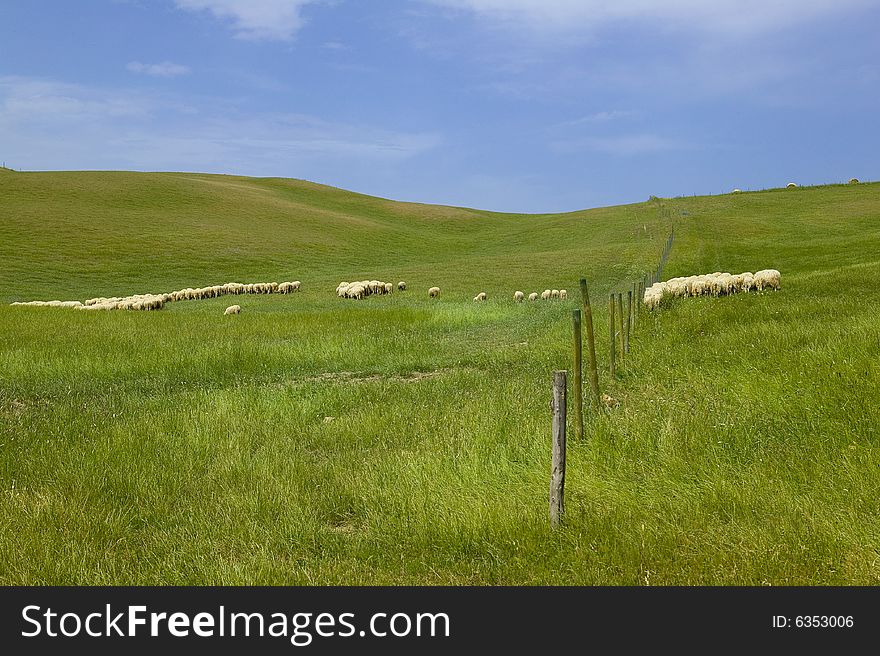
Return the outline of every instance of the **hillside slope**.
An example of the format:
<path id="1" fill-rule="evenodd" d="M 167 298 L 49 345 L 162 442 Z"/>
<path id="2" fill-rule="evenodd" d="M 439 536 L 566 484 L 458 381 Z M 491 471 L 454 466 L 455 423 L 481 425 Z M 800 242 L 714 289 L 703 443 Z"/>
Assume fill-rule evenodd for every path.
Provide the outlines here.
<path id="1" fill-rule="evenodd" d="M 0 175 L 0 484 L 0 583 L 591 584 L 875 584 L 880 581 L 880 314 L 880 184 L 839 185 L 657 201 L 557 215 L 515 215 L 388 201 L 299 181 L 167 173 L 71 172 Z M 620 406 L 587 419 L 585 442 L 570 441 L 566 525 L 552 533 L 547 524 L 551 371 L 571 367 L 571 315 L 581 274 L 591 281 L 601 385 Z M 640 318 L 630 353 L 613 380 L 608 376 L 607 296 L 654 264 L 672 224 L 677 235 L 665 276 L 774 267 L 782 272 L 781 292 L 680 300 Z M 85 312 L 8 306 L 9 301 L 164 291 L 217 282 L 302 279 L 302 292 L 288 296 L 239 297 L 241 316 L 222 317 L 228 298 L 174 303 L 159 312 Z M 337 299 L 332 291 L 341 279 L 407 280 L 410 292 L 358 302 Z M 538 291 L 568 287 L 569 301 L 513 304 L 513 290 Z M 436 302 L 424 292 L 435 283 L 444 290 Z M 489 292 L 488 303 L 470 301 L 479 290 Z"/>

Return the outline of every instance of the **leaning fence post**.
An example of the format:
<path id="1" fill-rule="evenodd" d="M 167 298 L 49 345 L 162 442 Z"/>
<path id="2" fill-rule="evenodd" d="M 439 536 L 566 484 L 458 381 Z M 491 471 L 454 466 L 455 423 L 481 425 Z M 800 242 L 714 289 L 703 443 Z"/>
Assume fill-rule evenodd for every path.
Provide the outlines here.
<path id="1" fill-rule="evenodd" d="M 553 376 L 552 419 L 551 477 L 550 482 L 549 506 L 551 526 L 556 527 L 561 523 L 564 513 L 564 492 L 566 461 L 566 395 L 567 371 L 555 371 Z"/>
<path id="2" fill-rule="evenodd" d="M 616 343 L 615 318 L 615 298 L 613 293 L 611 293 L 609 299 L 609 314 L 610 336 L 610 375 L 613 381 L 615 375 Z"/>
<path id="3" fill-rule="evenodd" d="M 625 336 L 623 302 L 623 294 L 618 292 L 617 297 L 619 332 L 620 345 L 621 365 L 625 365 L 625 352 L 626 354 Z"/>
<path id="4" fill-rule="evenodd" d="M 578 440 L 582 440 L 584 435 L 583 408 L 582 367 L 582 347 L 581 324 L 581 310 L 575 308 L 572 312 L 574 344 L 573 385 L 576 436 Z"/>
<path id="5" fill-rule="evenodd" d="M 584 319 L 586 324 L 586 328 L 590 362 L 590 380 L 596 408 L 600 408 L 600 396 L 598 376 L 598 370 L 595 349 L 595 344 L 594 329 L 590 302 L 586 279 L 581 277 L 580 282 L 580 287 L 584 308 Z"/>

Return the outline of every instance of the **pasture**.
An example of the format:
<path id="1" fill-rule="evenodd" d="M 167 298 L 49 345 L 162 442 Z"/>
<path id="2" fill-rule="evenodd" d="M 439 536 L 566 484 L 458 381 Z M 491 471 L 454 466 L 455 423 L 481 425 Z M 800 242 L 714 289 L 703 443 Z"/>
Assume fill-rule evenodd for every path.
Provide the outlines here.
<path id="1" fill-rule="evenodd" d="M 295 180 L 168 173 L 0 171 L 0 584 L 878 584 L 880 572 L 880 184 L 836 185 L 669 199 L 555 215 L 517 215 L 389 201 Z M 571 309 L 578 307 L 577 280 L 583 275 L 591 283 L 601 387 L 621 404 L 608 413 L 587 414 L 585 441 L 569 440 L 565 525 L 551 532 L 547 518 L 551 372 L 571 367 Z M 608 376 L 607 298 L 654 265 L 673 223 L 677 236 L 663 276 L 773 268 L 782 272 L 782 291 L 675 300 L 640 318 L 629 354 L 614 381 Z M 166 292 L 189 286 L 301 279 L 299 293 L 174 302 L 157 312 L 94 312 L 8 306 L 11 302 Z M 408 291 L 356 301 L 335 297 L 340 280 L 406 280 Z M 568 300 L 513 303 L 514 290 L 538 291 L 566 287 Z M 222 316 L 232 302 L 243 306 L 240 316 Z"/>

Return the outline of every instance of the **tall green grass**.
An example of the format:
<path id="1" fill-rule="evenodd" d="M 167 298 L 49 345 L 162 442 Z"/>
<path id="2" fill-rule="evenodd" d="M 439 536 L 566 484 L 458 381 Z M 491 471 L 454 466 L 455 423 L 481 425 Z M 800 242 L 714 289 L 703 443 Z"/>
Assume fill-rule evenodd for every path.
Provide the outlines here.
<path id="1" fill-rule="evenodd" d="M 877 583 L 880 572 L 880 450 L 880 323 L 876 280 L 880 271 L 880 186 L 859 184 L 668 200 L 559 215 L 504 215 L 465 209 L 396 203 L 298 181 L 197 175 L 97 173 L 15 173 L 0 180 L 0 583 L 101 584 L 178 583 L 209 584 L 788 584 Z M 600 363 L 608 364 L 606 297 L 654 264 L 674 220 L 677 235 L 665 275 L 778 268 L 783 274 L 782 292 L 681 300 L 641 317 L 629 356 L 615 381 L 601 370 L 599 383 L 621 404 L 608 414 L 588 415 L 585 442 L 569 442 L 566 524 L 551 533 L 548 523 L 550 373 L 570 366 L 570 319 L 580 275 L 590 280 Z M 7 306 L 10 301 L 165 291 L 217 282 L 302 279 L 302 292 L 288 296 L 237 297 L 241 316 L 221 316 L 230 299 L 178 302 L 159 312 L 93 313 Z M 341 279 L 407 280 L 410 292 L 356 302 L 337 299 L 332 291 Z M 540 291 L 548 287 L 569 289 L 569 301 L 513 304 L 513 290 Z M 430 285 L 442 286 L 441 299 L 427 299 Z M 479 290 L 489 292 L 485 305 L 470 301 Z"/>

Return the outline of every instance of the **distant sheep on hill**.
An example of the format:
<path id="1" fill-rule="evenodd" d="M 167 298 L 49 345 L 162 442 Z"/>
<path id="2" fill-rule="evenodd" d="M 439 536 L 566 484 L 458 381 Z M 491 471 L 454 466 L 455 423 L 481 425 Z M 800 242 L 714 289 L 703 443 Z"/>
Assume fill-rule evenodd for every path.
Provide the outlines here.
<path id="1" fill-rule="evenodd" d="M 539 297 L 538 293 L 534 292 L 533 292 L 529 294 L 528 299 L 530 301 L 536 301 Z"/>
<path id="2" fill-rule="evenodd" d="M 223 315 L 237 315 L 241 313 L 241 307 L 238 305 L 233 305 L 226 308 Z"/>
<path id="3" fill-rule="evenodd" d="M 860 180 L 856 178 L 852 178 L 847 182 L 850 184 L 859 184 Z"/>
<path id="4" fill-rule="evenodd" d="M 524 293 L 521 291 L 515 291 L 514 296 L 514 301 L 517 302 L 523 302 L 524 298 Z"/>
<path id="5" fill-rule="evenodd" d="M 162 309 L 166 303 L 187 300 L 197 300 L 215 298 L 230 294 L 270 294 L 275 293 L 288 294 L 298 291 L 301 285 L 300 281 L 278 283 L 274 282 L 244 284 L 235 282 L 199 288 L 186 288 L 168 293 L 154 294 L 136 294 L 124 297 L 94 297 L 83 302 L 77 301 L 65 301 L 14 303 L 12 305 L 40 305 L 52 307 L 61 307 L 88 310 L 105 310 L 116 309 L 141 311 Z"/>
<path id="6" fill-rule="evenodd" d="M 486 301 L 488 295 L 484 292 L 480 292 L 477 296 L 474 297 L 474 301 L 479 302 L 481 302 Z"/>
<path id="7" fill-rule="evenodd" d="M 793 182 L 789 182 L 786 186 L 788 188 L 795 188 L 798 186 L 797 184 Z"/>
<path id="8" fill-rule="evenodd" d="M 547 289 L 542 292 L 540 296 L 541 300 L 548 300 L 551 298 L 552 292 L 551 290 Z"/>
<path id="9" fill-rule="evenodd" d="M 371 295 L 378 295 L 391 294 L 394 288 L 393 284 L 375 280 L 365 280 L 354 282 L 341 282 L 336 289 L 336 294 L 341 298 L 355 299 L 360 300 Z"/>
<path id="10" fill-rule="evenodd" d="M 428 293 L 430 298 L 435 298 L 439 297 L 441 291 L 439 287 L 433 287 L 429 288 Z"/>
<path id="11" fill-rule="evenodd" d="M 399 291 L 405 291 L 406 289 L 406 283 L 403 281 L 401 281 L 397 283 L 397 287 Z"/>

